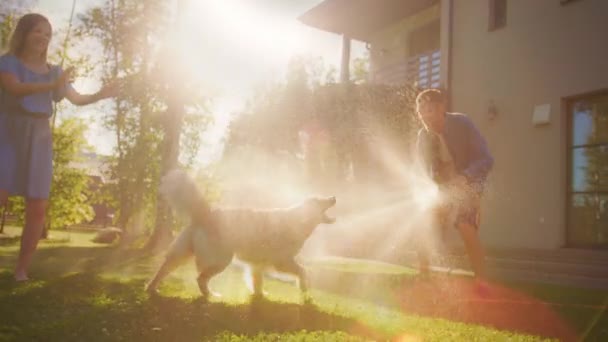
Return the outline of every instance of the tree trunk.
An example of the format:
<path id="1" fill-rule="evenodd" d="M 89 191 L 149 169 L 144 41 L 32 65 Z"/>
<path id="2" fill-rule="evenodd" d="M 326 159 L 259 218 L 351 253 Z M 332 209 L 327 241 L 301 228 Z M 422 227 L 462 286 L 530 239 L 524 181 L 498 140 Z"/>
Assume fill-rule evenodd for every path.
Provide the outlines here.
<path id="1" fill-rule="evenodd" d="M 179 149 L 180 135 L 184 113 L 184 109 L 183 105 L 179 99 L 172 98 L 168 107 L 165 120 L 165 135 L 163 139 L 163 147 L 160 173 L 161 177 L 165 175 L 170 171 L 178 166 Z M 168 204 L 164 199 L 160 193 L 157 196 L 157 208 L 156 213 L 155 228 L 147 244 L 146 248 L 152 250 L 161 249 L 167 246 L 172 240 L 173 236 L 172 232 L 173 216 Z"/>
<path id="2" fill-rule="evenodd" d="M 8 200 L 2 207 L 2 215 L 0 219 L 0 234 L 3 234 L 4 232 L 4 228 L 6 220 L 6 218 L 8 210 Z"/>
<path id="3" fill-rule="evenodd" d="M 50 226 L 50 218 L 47 217 L 44 223 L 43 224 L 43 229 L 41 235 L 41 239 L 47 239 L 49 234 Z"/>
<path id="4" fill-rule="evenodd" d="M 165 132 L 163 140 L 163 147 L 160 171 L 161 178 L 170 171 L 178 166 L 178 162 L 180 147 L 180 135 L 183 123 L 183 118 L 185 114 L 184 99 L 181 98 L 182 92 L 180 88 L 182 80 L 189 75 L 176 75 L 178 79 L 168 79 L 169 93 L 168 106 L 164 122 Z M 146 249 L 153 250 L 164 249 L 171 241 L 173 237 L 172 231 L 173 217 L 169 205 L 159 193 L 157 196 L 157 207 L 155 225 L 154 230 L 146 246 Z M 177 0 L 177 8 L 174 20 L 174 29 L 179 32 L 183 30 L 183 27 L 181 19 L 185 8 L 185 0 Z"/>

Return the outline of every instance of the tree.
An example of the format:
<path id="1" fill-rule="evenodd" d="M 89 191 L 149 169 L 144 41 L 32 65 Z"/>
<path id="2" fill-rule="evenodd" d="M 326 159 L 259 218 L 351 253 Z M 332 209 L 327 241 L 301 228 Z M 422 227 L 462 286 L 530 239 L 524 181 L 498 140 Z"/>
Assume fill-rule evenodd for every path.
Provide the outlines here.
<path id="1" fill-rule="evenodd" d="M 364 56 L 355 58 L 352 63 L 352 75 L 351 80 L 356 84 L 368 83 L 370 63 L 369 50 Z"/>
<path id="2" fill-rule="evenodd" d="M 386 180 L 386 172 L 378 154 L 384 147 L 399 152 L 401 157 L 407 158 L 418 126 L 414 109 L 415 88 L 408 86 L 393 87 L 369 84 L 362 80 L 357 84 L 342 84 L 318 81 L 325 75 L 325 80 L 331 80 L 331 68 L 326 73 L 320 61 L 301 58 L 296 58 L 289 64 L 285 82 L 274 84 L 264 89 L 259 89 L 246 110 L 231 123 L 226 146 L 226 157 L 244 146 L 253 146 L 276 155 L 283 151 L 285 158 L 303 158 L 303 171 L 311 184 L 326 189 L 328 185 L 341 183 L 352 175 L 358 180 Z"/>
<path id="3" fill-rule="evenodd" d="M 19 17 L 29 11 L 34 6 L 37 1 L 31 0 L 23 0 L 21 1 L 11 1 L 0 3 L 0 51 L 4 51 L 8 46 L 8 41 L 11 33 Z"/>
<path id="4" fill-rule="evenodd" d="M 321 59 L 298 56 L 291 59 L 288 65 L 284 81 L 269 85 L 265 88 L 258 88 L 245 110 L 231 123 L 226 144 L 226 153 L 230 153 L 234 147 L 245 145 L 257 146 L 273 153 L 286 153 L 293 156 L 299 153 L 300 145 L 297 133 L 312 119 L 312 96 L 315 89 L 321 86 L 325 68 Z"/>
<path id="5" fill-rule="evenodd" d="M 123 78 L 122 91 L 113 104 L 114 108 L 106 111 L 102 118 L 104 126 L 115 134 L 115 154 L 109 159 L 110 177 L 111 181 L 105 190 L 114 195 L 113 204 L 117 210 L 116 224 L 122 229 L 126 230 L 128 225 L 138 212 L 150 210 L 153 206 L 155 186 L 158 180 L 159 150 L 161 135 L 159 115 L 163 110 L 164 104 L 156 99 L 146 78 L 152 48 L 147 44 L 150 35 L 157 33 L 161 25 L 156 19 L 159 13 L 163 13 L 162 9 L 152 12 L 143 11 L 157 5 L 161 7 L 162 1 L 144 2 L 130 0 L 124 1 L 108 0 L 79 17 L 80 21 L 74 33 L 82 41 L 93 40 L 103 47 L 103 54 L 90 56 L 93 61 L 99 61 L 97 72 L 102 75 L 103 80 Z M 147 224 L 152 224 L 149 218 Z"/>
<path id="6" fill-rule="evenodd" d="M 89 178 L 85 170 L 75 167 L 74 163 L 81 161 L 81 153 L 90 148 L 85 139 L 86 124 L 81 119 L 72 118 L 63 120 L 55 129 L 53 139 L 54 163 L 53 180 L 50 197 L 47 220 L 47 227 L 52 228 L 64 228 L 74 224 L 90 221 L 94 214 L 90 199 L 92 195 L 89 191 Z"/>
<path id="7" fill-rule="evenodd" d="M 175 63 L 174 56 L 175 51 L 169 43 L 166 32 L 171 30 L 175 1 L 159 0 L 142 2 L 134 0 L 107 0 L 100 6 L 92 9 L 82 16 L 76 32 L 82 40 L 92 39 L 100 44 L 103 50 L 100 60 L 98 72 L 106 79 L 122 78 L 123 82 L 122 92 L 114 102 L 114 108 L 107 110 L 103 118 L 104 125 L 115 134 L 115 152 L 110 161 L 111 177 L 113 181 L 108 184 L 106 191 L 114 196 L 113 204 L 117 209 L 117 225 L 123 229 L 128 229 L 135 217 L 144 217 L 145 228 L 162 226 L 169 233 L 172 226 L 171 219 L 167 216 L 165 207 L 159 205 L 157 188 L 161 175 L 169 169 L 177 166 L 180 155 L 180 139 L 187 148 L 185 158 L 190 161 L 200 145 L 200 133 L 207 127 L 207 99 L 197 91 L 197 87 L 189 84 L 189 74 L 176 80 L 168 69 L 169 63 Z M 182 136 L 182 130 L 189 133 Z"/>

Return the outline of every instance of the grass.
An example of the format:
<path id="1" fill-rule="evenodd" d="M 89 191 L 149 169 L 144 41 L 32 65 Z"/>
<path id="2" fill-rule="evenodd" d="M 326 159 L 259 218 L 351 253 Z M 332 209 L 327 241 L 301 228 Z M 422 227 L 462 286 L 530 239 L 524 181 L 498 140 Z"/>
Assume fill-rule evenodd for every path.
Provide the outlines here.
<path id="1" fill-rule="evenodd" d="M 199 297 L 192 263 L 185 265 L 169 277 L 160 288 L 160 295 L 151 297 L 143 291 L 144 284 L 160 261 L 160 257 L 143 254 L 140 250 L 96 245 L 90 242 L 91 234 L 79 232 L 52 232 L 50 240 L 42 242 L 31 271 L 32 280 L 25 283 L 14 283 L 11 272 L 18 250 L 18 238 L 4 238 L 0 240 L 0 341 L 341 341 L 395 340 L 408 341 L 458 340 L 467 341 L 527 341 L 584 336 L 589 340 L 608 340 L 608 313 L 602 312 L 601 303 L 605 304 L 606 292 L 584 290 L 534 284 L 496 284 L 491 301 L 472 296 L 470 282 L 466 277 L 439 277 L 424 281 L 416 280 L 411 270 L 397 266 L 367 262 L 358 264 L 346 259 L 317 260 L 311 266 L 311 280 L 317 285 L 311 292 L 314 305 L 301 305 L 299 292 L 292 284 L 272 279 L 265 282 L 266 299 L 250 306 L 248 292 L 238 267 L 231 267 L 211 281 L 211 288 L 223 296 L 205 304 Z M 20 230 L 8 227 L 8 235 L 17 235 Z"/>

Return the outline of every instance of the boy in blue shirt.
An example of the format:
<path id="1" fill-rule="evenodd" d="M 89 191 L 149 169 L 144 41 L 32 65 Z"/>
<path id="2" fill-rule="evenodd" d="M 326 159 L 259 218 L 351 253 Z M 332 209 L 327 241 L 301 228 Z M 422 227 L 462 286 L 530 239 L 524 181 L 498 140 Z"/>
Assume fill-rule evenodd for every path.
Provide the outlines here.
<path id="1" fill-rule="evenodd" d="M 429 175 L 439 187 L 444 200 L 436 205 L 433 219 L 445 229 L 447 225 L 453 223 L 463 240 L 467 254 L 478 283 L 481 287 L 485 287 L 485 261 L 484 251 L 478 236 L 480 200 L 486 178 L 493 165 L 493 158 L 490 153 L 486 142 L 471 120 L 466 115 L 446 112 L 447 101 L 444 93 L 437 89 L 426 89 L 417 96 L 416 101 L 418 115 L 424 127 L 419 131 L 417 141 L 417 153 Z M 429 246 L 423 244 L 418 252 L 421 274 L 429 274 Z M 452 221 L 447 220 L 450 215 L 456 218 Z"/>

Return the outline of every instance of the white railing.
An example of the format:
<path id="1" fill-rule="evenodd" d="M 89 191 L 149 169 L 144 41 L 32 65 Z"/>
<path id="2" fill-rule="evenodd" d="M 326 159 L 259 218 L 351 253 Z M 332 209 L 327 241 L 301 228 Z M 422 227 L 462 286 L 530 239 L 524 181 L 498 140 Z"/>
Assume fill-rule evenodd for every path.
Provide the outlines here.
<path id="1" fill-rule="evenodd" d="M 440 74 L 441 54 L 439 50 L 435 50 L 427 53 L 409 57 L 405 61 L 382 67 L 373 73 L 371 83 L 381 84 L 398 85 L 409 84 L 414 85 L 420 88 L 436 88 L 441 85 Z"/>

